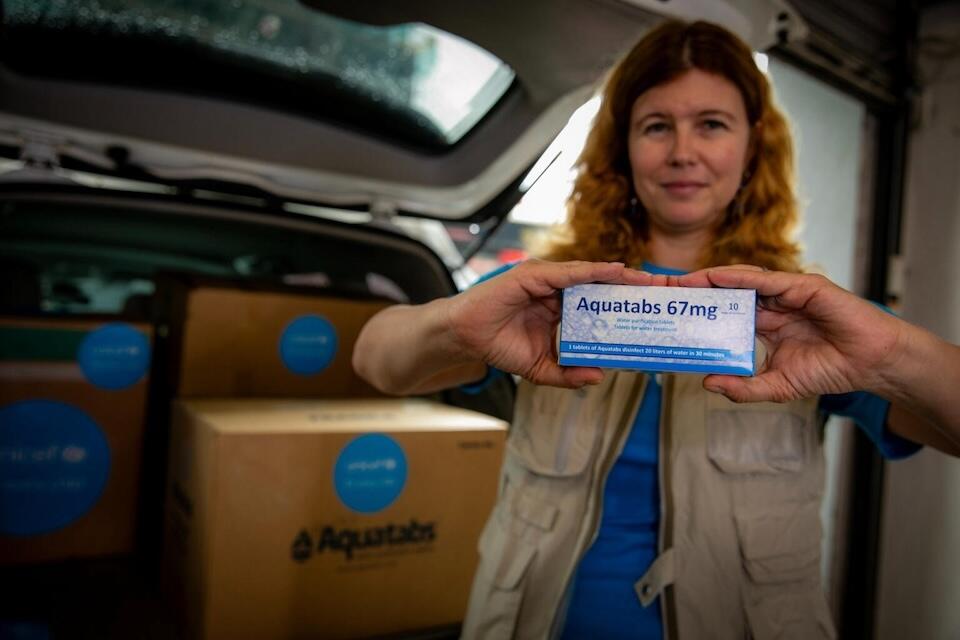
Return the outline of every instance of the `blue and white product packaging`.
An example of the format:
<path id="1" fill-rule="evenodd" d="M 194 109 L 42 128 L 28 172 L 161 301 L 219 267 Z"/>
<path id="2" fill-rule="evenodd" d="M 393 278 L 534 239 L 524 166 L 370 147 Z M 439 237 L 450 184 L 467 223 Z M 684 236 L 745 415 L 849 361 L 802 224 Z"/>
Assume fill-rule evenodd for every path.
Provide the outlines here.
<path id="1" fill-rule="evenodd" d="M 750 376 L 754 374 L 755 324 L 756 291 L 745 289 L 663 287 L 645 287 L 607 284 L 587 284 L 564 289 L 558 361 L 560 365 L 708 374 L 713 373 Z"/>

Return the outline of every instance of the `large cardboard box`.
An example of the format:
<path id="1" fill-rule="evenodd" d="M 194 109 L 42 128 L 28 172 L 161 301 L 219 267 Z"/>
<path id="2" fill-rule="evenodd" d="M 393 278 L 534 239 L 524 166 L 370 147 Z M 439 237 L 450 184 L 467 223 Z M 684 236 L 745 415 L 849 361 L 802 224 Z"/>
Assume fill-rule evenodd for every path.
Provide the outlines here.
<path id="1" fill-rule="evenodd" d="M 189 638 L 217 639 L 356 638 L 459 623 L 462 619 L 477 561 L 476 544 L 495 499 L 507 424 L 481 414 L 418 400 L 271 401 L 263 400 L 187 400 L 175 404 L 166 510 L 164 581 Z"/>
<path id="2" fill-rule="evenodd" d="M 91 556 L 130 553 L 134 548 L 149 368 L 151 331 L 150 326 L 103 320 L 0 318 L 0 564 L 25 563 Z"/>
<path id="3" fill-rule="evenodd" d="M 367 298 L 353 298 L 322 290 L 245 282 L 168 276 L 159 280 L 158 297 L 169 333 L 169 350 L 164 350 L 172 359 L 167 375 L 170 396 L 186 398 L 234 397 L 371 397 L 381 395 L 354 373 L 351 362 L 353 346 L 363 325 L 375 314 L 391 303 Z"/>

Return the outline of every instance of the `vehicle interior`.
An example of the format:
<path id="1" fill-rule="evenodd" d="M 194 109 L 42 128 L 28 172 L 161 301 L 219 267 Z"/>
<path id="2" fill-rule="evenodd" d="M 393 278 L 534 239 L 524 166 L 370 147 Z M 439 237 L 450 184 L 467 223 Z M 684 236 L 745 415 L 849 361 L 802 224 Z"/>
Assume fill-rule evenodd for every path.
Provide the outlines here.
<path id="1" fill-rule="evenodd" d="M 921 20 L 949 3 L 927 1 L 637 0 L 493 0 L 482 3 L 313 0 L 82 0 L 1 0 L 0 5 L 0 317 L 140 323 L 153 327 L 155 358 L 162 359 L 168 320 L 156 304 L 163 278 L 171 274 L 313 296 L 414 304 L 456 294 L 492 267 L 527 255 L 523 241 L 540 227 L 521 218 L 536 189 L 557 191 L 548 177 L 576 160 L 554 144 L 603 80 L 603 74 L 648 28 L 669 17 L 714 20 L 737 31 L 760 54 L 856 104 L 859 110 L 856 235 L 849 243 L 849 289 L 894 306 L 903 294 L 889 260 L 901 250 L 912 100 L 920 90 L 915 61 L 920 43 L 954 61 L 957 47 L 919 39 Z M 135 547 L 127 554 L 0 565 L 0 638 L 179 638 L 183 636 L 158 589 L 170 392 L 151 390 Z M 837 449 L 835 506 L 828 545 L 832 548 L 831 604 L 842 637 L 890 637 L 878 626 L 884 500 L 883 462 L 859 434 L 850 434 Z M 510 420 L 515 386 L 507 375 L 479 393 L 451 389 L 434 400 Z M 397 628 L 379 638 L 457 638 L 459 620 L 428 628 Z"/>

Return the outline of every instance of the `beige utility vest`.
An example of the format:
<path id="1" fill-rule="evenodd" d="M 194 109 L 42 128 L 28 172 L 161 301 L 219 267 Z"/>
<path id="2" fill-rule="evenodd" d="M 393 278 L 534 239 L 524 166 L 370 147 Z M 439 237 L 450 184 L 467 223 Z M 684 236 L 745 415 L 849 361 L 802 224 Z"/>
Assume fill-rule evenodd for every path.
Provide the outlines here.
<path id="1" fill-rule="evenodd" d="M 823 492 L 822 426 L 814 399 L 784 404 L 736 404 L 702 389 L 702 376 L 664 375 L 659 458 L 661 513 L 658 557 L 645 576 L 637 576 L 636 595 L 645 607 L 659 596 L 666 638 L 809 639 L 836 637 L 820 582 L 820 508 Z M 620 454 L 638 410 L 647 379 L 645 374 L 609 371 L 602 384 L 576 391 L 521 384 L 500 481 L 498 501 L 479 541 L 480 560 L 463 629 L 463 638 L 556 638 L 562 630 L 565 604 L 576 566 L 598 533 L 605 480 Z"/>

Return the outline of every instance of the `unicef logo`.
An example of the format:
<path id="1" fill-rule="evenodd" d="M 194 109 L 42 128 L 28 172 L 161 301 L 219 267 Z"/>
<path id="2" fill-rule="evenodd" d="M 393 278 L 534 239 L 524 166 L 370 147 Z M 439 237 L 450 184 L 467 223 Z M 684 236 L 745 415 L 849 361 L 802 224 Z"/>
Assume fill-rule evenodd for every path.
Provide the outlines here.
<path id="1" fill-rule="evenodd" d="M 337 494 L 342 503 L 352 510 L 363 513 L 375 513 L 391 505 L 403 491 L 407 476 L 407 461 L 402 448 L 391 438 L 382 434 L 366 434 L 353 439 L 341 452 L 336 461 L 334 471 L 334 485 Z"/>
<path id="2" fill-rule="evenodd" d="M 98 425 L 82 410 L 64 403 L 45 400 L 28 400 L 13 403 L 0 408 L 0 534 L 25 536 L 45 533 L 67 526 L 88 512 L 99 500 L 110 474 L 110 452 L 108 443 Z"/>
<path id="3" fill-rule="evenodd" d="M 148 370 L 150 359 L 150 345 L 145 335 L 131 326 L 123 323 L 117 323 L 104 326 L 87 334 L 79 347 L 77 359 L 84 376 L 92 385 L 109 390 L 119 390 L 129 387 L 141 380 Z"/>
<path id="4" fill-rule="evenodd" d="M 334 326 L 326 319 L 317 315 L 304 315 L 293 320 L 285 329 L 280 337 L 279 351 L 282 362 L 291 371 L 297 374 L 307 376 L 319 373 L 328 367 L 335 357 L 338 346 L 338 340 Z"/>

